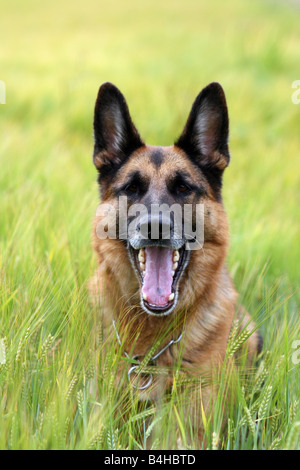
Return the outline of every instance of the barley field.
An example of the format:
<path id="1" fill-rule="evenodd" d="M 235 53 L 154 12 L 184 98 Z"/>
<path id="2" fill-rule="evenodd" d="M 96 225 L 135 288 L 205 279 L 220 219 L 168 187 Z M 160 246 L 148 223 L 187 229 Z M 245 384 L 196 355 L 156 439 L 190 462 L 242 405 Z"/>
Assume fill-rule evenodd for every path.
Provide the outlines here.
<path id="1" fill-rule="evenodd" d="M 126 96 L 133 119 L 143 138 L 149 144 L 171 145 L 180 134 L 193 101 L 201 89 L 211 81 L 220 81 L 225 91 L 229 107 L 231 163 L 225 174 L 223 196 L 229 219 L 231 242 L 228 265 L 243 304 L 256 320 L 264 340 L 264 350 L 257 367 L 236 378 L 235 400 L 228 411 L 229 420 L 222 426 L 222 399 L 226 386 L 222 381 L 212 420 L 203 416 L 207 449 L 300 449 L 300 323 L 299 319 L 300 237 L 300 104 L 292 102 L 293 82 L 300 79 L 300 2 L 261 0 L 164 1 L 76 0 L 41 2 L 35 0 L 0 0 L 0 79 L 5 85 L 5 103 L 0 106 L 0 449 L 177 449 L 197 449 L 197 441 L 190 428 L 184 425 L 184 399 L 175 383 L 169 401 L 139 405 L 131 388 L 123 395 L 114 385 L 114 375 L 120 358 L 104 347 L 100 317 L 89 301 L 87 284 L 97 264 L 91 246 L 91 225 L 98 203 L 97 175 L 92 163 L 93 138 L 92 127 L 94 102 L 101 82 L 112 81 Z M 241 340 L 233 332 L 229 347 L 229 356 Z"/>

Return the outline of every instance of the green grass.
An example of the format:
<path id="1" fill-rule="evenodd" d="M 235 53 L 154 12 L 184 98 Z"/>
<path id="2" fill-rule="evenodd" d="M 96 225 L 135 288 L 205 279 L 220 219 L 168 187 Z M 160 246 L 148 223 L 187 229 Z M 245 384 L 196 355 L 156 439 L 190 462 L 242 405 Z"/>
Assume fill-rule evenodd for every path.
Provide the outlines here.
<path id="1" fill-rule="evenodd" d="M 117 449 L 138 449 L 148 444 L 151 430 L 153 448 L 196 447 L 195 437 L 184 419 L 183 405 L 186 398 L 174 384 L 169 402 L 141 407 L 130 389 L 120 396 L 111 381 L 120 358 L 104 354 L 100 320 L 89 301 L 86 285 L 96 265 L 90 244 L 91 222 L 99 202 L 95 170 L 92 164 L 92 119 L 94 103 L 99 85 L 106 80 L 114 82 L 126 96 L 134 120 L 147 144 L 170 145 L 180 133 L 192 103 L 200 89 L 211 81 L 219 81 L 226 91 L 231 121 L 231 162 L 224 181 L 224 200 L 230 222 L 231 244 L 228 263 L 242 302 L 258 322 L 264 338 L 264 354 L 258 369 L 237 378 L 236 401 L 229 409 L 229 422 L 223 430 L 221 405 L 225 387 L 222 382 L 213 419 L 206 422 L 206 439 L 210 448 L 241 449 L 299 448 L 300 444 L 300 366 L 293 362 L 293 342 L 300 339 L 299 310 L 300 247 L 299 144 L 300 106 L 291 103 L 292 81 L 299 79 L 300 43 L 299 29 L 300 9 L 286 2 L 238 0 L 202 2 L 187 0 L 107 2 L 91 0 L 58 2 L 45 2 L 12 0 L 8 3 L 0 0 L 1 16 L 0 80 L 6 83 L 6 105 L 0 105 L 0 312 L 0 449 Z M 100 373 L 95 366 L 105 359 L 105 367 Z"/>

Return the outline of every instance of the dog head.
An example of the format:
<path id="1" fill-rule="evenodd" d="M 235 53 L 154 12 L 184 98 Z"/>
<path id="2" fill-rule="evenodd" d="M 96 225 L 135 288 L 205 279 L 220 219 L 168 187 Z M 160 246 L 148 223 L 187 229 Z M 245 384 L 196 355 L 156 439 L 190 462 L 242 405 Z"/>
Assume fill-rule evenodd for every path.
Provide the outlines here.
<path id="1" fill-rule="evenodd" d="M 202 90 L 195 100 L 182 133 L 174 145 L 169 147 L 149 146 L 144 143 L 132 121 L 125 98 L 117 88 L 109 82 L 100 87 L 95 107 L 94 122 L 94 163 L 99 173 L 101 204 L 109 204 L 115 209 L 110 212 L 116 223 L 116 238 L 124 242 L 118 246 L 127 253 L 139 291 L 141 306 L 149 315 L 168 315 L 174 310 L 178 302 L 186 274 L 193 271 L 191 264 L 197 262 L 196 252 L 200 252 L 203 257 L 203 243 L 210 243 L 216 246 L 225 246 L 227 241 L 227 233 L 221 194 L 223 172 L 229 162 L 228 137 L 228 117 L 226 101 L 222 87 L 217 83 L 212 83 Z M 199 206 L 203 217 L 200 232 L 197 228 Z M 203 237 L 199 240 L 198 233 L 202 233 Z M 121 200 L 123 211 L 119 209 Z"/>

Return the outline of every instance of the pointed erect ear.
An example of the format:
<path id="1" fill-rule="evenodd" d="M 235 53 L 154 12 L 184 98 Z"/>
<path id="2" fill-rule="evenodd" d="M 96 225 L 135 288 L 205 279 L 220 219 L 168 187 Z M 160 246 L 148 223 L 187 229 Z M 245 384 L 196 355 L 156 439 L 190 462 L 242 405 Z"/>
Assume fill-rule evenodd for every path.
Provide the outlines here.
<path id="1" fill-rule="evenodd" d="M 220 84 L 213 82 L 203 89 L 197 97 L 193 105 L 183 132 L 175 145 L 183 149 L 195 162 L 201 166 L 223 170 L 229 163 L 230 156 L 228 146 L 228 114 L 225 96 L 224 92 Z"/>
<path id="2" fill-rule="evenodd" d="M 107 82 L 102 85 L 99 90 L 95 106 L 94 121 L 94 153 L 93 157 L 94 163 L 97 168 L 101 173 L 105 174 L 111 170 L 116 169 L 120 166 L 133 151 L 144 145 L 131 119 L 126 101 L 121 92 L 112 84 Z"/>

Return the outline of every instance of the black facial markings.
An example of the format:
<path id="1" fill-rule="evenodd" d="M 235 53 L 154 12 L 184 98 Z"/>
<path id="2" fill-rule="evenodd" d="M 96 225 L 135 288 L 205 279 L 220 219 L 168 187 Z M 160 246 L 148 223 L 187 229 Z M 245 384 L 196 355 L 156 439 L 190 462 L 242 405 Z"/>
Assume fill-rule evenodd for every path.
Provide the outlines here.
<path id="1" fill-rule="evenodd" d="M 164 155 L 162 150 L 161 148 L 157 148 L 151 153 L 150 158 L 151 163 L 158 169 L 162 164 L 164 159 Z"/>
<path id="2" fill-rule="evenodd" d="M 126 182 L 119 186 L 115 188 L 115 193 L 118 197 L 125 192 L 128 196 L 136 197 L 140 197 L 146 193 L 149 185 L 149 183 L 146 178 L 142 175 L 140 171 L 135 171 L 127 176 Z M 132 189 L 136 188 L 136 190 Z"/>
<path id="3" fill-rule="evenodd" d="M 186 153 L 186 157 L 187 157 L 194 167 L 196 174 L 200 170 L 202 174 L 206 180 L 212 190 L 214 197 L 217 202 L 222 202 L 222 193 L 221 195 L 222 187 L 222 181 L 223 171 L 212 165 L 208 163 L 206 165 L 196 162 L 195 156 L 192 152 L 190 153 Z M 198 196 L 207 194 L 203 187 L 198 187 L 194 185 L 193 191 L 198 192 Z"/>
<path id="4" fill-rule="evenodd" d="M 221 202 L 222 200 L 222 196 L 221 192 L 222 188 L 222 174 L 224 173 L 216 168 L 212 168 L 202 167 L 201 169 L 203 174 L 207 180 L 212 190 L 214 197 L 217 202 Z"/>
<path id="5" fill-rule="evenodd" d="M 167 184 L 168 190 L 172 193 L 177 195 L 177 197 L 184 197 L 189 195 L 192 193 L 199 197 L 205 194 L 205 191 L 202 185 L 200 186 L 195 184 L 195 183 L 192 179 L 190 174 L 183 171 L 177 171 L 169 180 Z"/>

